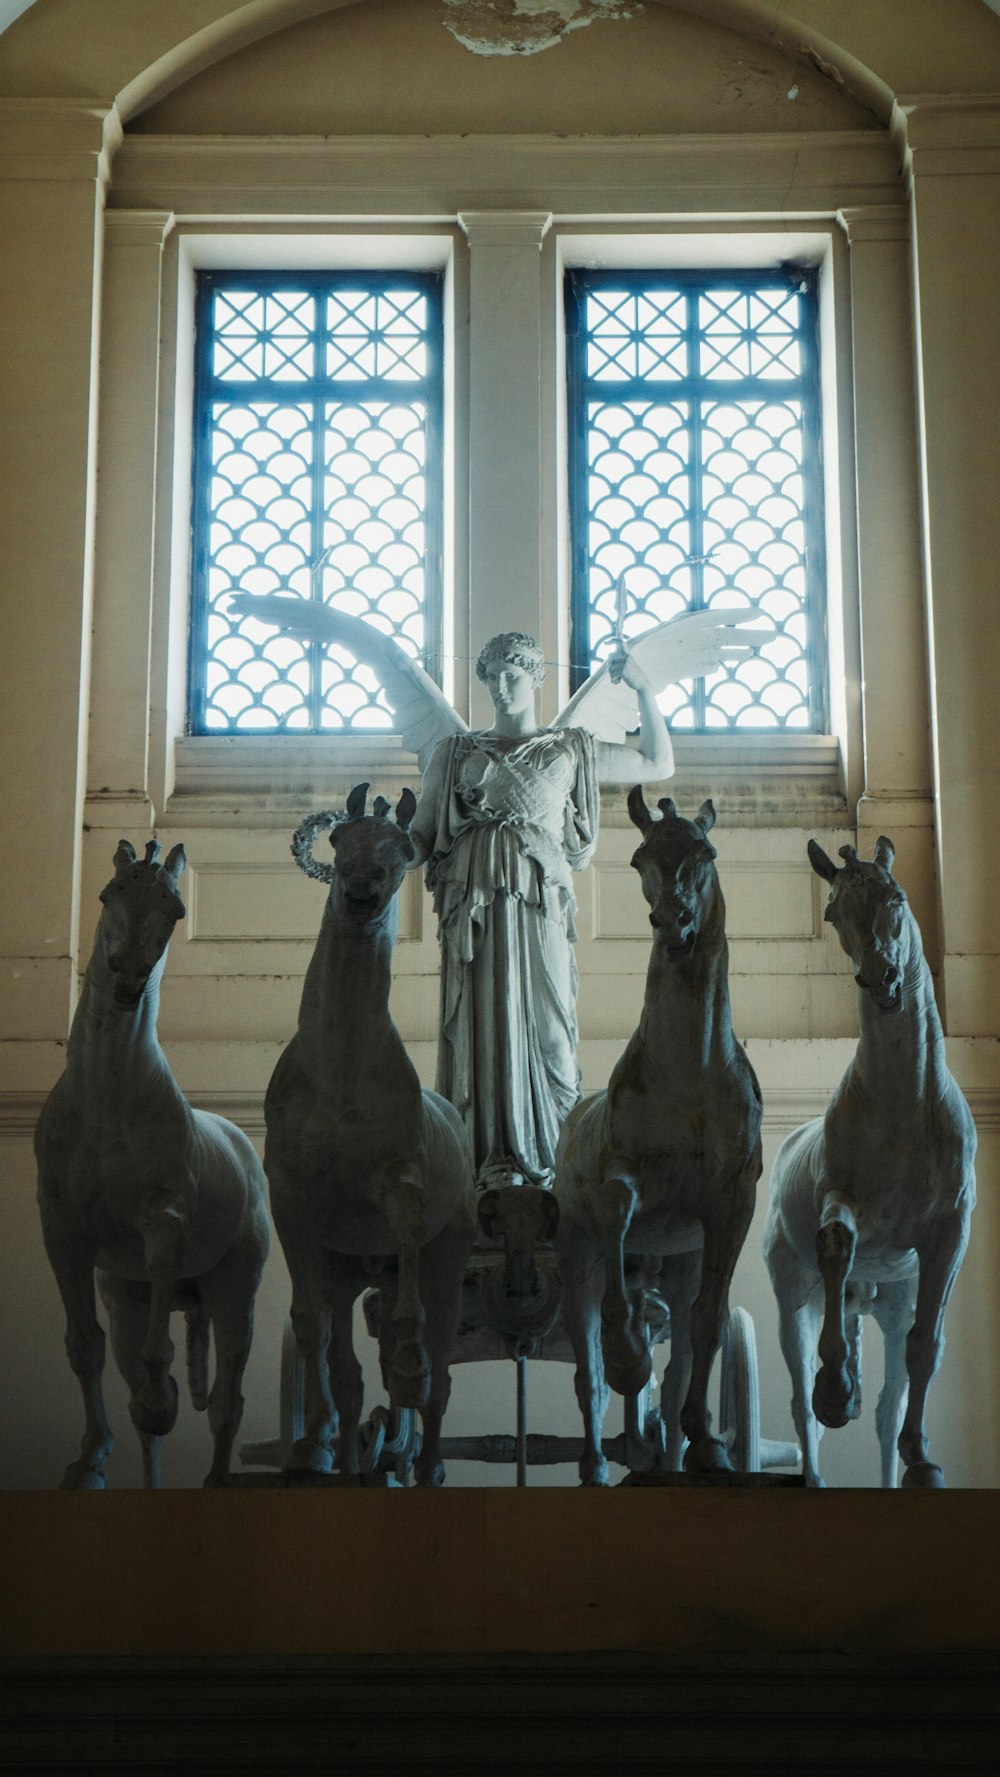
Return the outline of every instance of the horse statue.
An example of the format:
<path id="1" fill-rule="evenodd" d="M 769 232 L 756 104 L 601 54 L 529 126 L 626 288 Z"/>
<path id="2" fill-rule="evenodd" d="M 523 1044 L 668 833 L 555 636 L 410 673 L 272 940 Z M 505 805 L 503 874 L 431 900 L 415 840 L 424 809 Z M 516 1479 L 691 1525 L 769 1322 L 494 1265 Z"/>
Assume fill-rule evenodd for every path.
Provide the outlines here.
<path id="1" fill-rule="evenodd" d="M 383 797 L 365 814 L 367 783 L 351 791 L 345 815 L 321 813 L 302 823 L 291 846 L 301 868 L 330 887 L 319 936 L 304 984 L 297 1031 L 279 1059 L 267 1092 L 265 1166 L 270 1181 L 273 1216 L 292 1279 L 292 1325 L 304 1367 L 304 1430 L 293 1446 L 288 1468 L 328 1474 L 333 1466 L 333 1437 L 339 1421 L 338 1467 L 348 1476 L 360 1473 L 361 1370 L 353 1349 L 352 1310 L 357 1295 L 381 1272 L 380 1356 L 391 1409 L 420 1409 L 424 1440 L 414 1468 L 418 1484 L 439 1485 L 445 1476 L 439 1453 L 442 1420 L 450 1391 L 449 1358 L 457 1331 L 466 1261 L 473 1245 L 472 1154 L 460 1115 L 447 1101 L 422 1087 L 389 1013 L 391 962 L 398 920 L 397 891 L 416 853 L 408 830 L 417 802 L 405 789 L 391 819 Z M 332 828 L 333 866 L 314 860 L 311 847 L 320 828 Z"/>
<path id="2" fill-rule="evenodd" d="M 186 1312 L 189 1379 L 194 1407 L 207 1410 L 215 1447 L 206 1485 L 224 1485 L 243 1408 L 241 1382 L 251 1345 L 254 1300 L 269 1244 L 265 1178 L 250 1140 L 230 1121 L 190 1108 L 172 1076 L 156 1034 L 159 993 L 169 940 L 185 909 L 177 889 L 185 851 L 177 844 L 160 866 L 158 843 L 149 841 L 142 862 L 128 841 L 121 839 L 114 857 L 115 874 L 101 894 L 103 909 L 68 1044 L 66 1068 L 43 1107 L 35 1137 L 43 1237 L 67 1314 L 67 1355 L 82 1389 L 86 1419 L 80 1458 L 66 1468 L 63 1488 L 102 1490 L 113 1441 L 101 1390 L 106 1338 L 96 1316 L 94 1273 L 107 1311 L 115 1361 L 130 1390 L 130 1414 L 141 1439 L 145 1485 L 160 1486 L 160 1440 L 176 1422 L 178 1395 L 171 1373 L 170 1312 L 177 1307 Z M 211 1393 L 207 1392 L 208 1327 L 214 1335 L 216 1366 Z"/>
<path id="3" fill-rule="evenodd" d="M 974 1194 L 975 1127 L 968 1107 L 946 1064 L 942 1031 L 920 934 L 903 890 L 892 874 L 894 845 L 880 836 L 870 863 L 845 844 L 839 869 L 814 840 L 808 843 L 809 862 L 832 889 L 825 914 L 855 968 L 860 1036 L 856 1053 L 824 1116 L 796 1129 L 779 1148 L 772 1171 L 763 1249 L 779 1307 L 780 1341 L 793 1384 L 792 1414 L 801 1445 L 806 1485 L 823 1486 L 817 1464 L 818 1424 L 838 1428 L 860 1413 L 860 1315 L 869 1310 L 884 1334 L 885 1380 L 876 1411 L 883 1487 L 896 1485 L 897 1449 L 905 1465 L 903 1486 L 943 1486 L 942 1469 L 928 1460 L 924 1418 L 928 1387 L 942 1357 L 945 1308 L 966 1248 Z"/>
<path id="4" fill-rule="evenodd" d="M 661 1391 L 662 1467 L 679 1469 L 685 1436 L 684 1467 L 695 1473 L 727 1472 L 732 1466 L 722 1441 L 712 1436 L 707 1397 L 711 1369 L 725 1327 L 731 1278 L 752 1217 L 761 1161 L 761 1096 L 752 1068 L 731 1027 L 724 903 L 708 835 L 717 817 L 708 800 L 693 821 L 680 817 L 670 798 L 660 800 L 661 820 L 650 814 L 638 786 L 629 793 L 627 808 L 643 839 L 631 861 L 651 909 L 653 943 L 641 1020 L 604 1092 L 580 1103 L 566 1119 L 558 1150 L 555 1188 L 560 1207 L 557 1252 L 563 1288 L 563 1316 L 576 1356 L 576 1390 L 586 1431 L 580 1473 L 584 1484 L 606 1485 L 607 1465 L 599 1437 L 611 1387 L 628 1398 L 640 1395 L 651 1378 L 651 1360 L 642 1307 L 652 1280 L 670 1309 L 671 1352 Z"/>

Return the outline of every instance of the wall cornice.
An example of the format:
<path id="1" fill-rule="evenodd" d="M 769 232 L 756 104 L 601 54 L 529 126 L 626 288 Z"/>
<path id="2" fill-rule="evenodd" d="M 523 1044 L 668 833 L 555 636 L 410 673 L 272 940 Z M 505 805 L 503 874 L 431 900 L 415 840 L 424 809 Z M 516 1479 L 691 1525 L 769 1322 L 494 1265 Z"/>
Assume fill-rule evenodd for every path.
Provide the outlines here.
<path id="1" fill-rule="evenodd" d="M 952 95 L 900 95 L 894 106 L 890 135 L 898 148 L 908 176 L 962 176 L 1000 173 L 1000 94 Z"/>
<path id="2" fill-rule="evenodd" d="M 7 180 L 40 181 L 95 180 L 105 187 L 110 179 L 111 161 L 124 140 L 121 119 L 114 103 L 80 99 L 0 98 L 0 178 Z"/>
<path id="3" fill-rule="evenodd" d="M 832 215 L 845 205 L 887 205 L 899 194 L 899 154 L 882 130 L 810 134 L 705 135 L 568 139 L 534 135 L 508 136 L 233 138 L 126 137 L 116 160 L 111 200 L 115 207 L 175 209 L 182 218 L 228 215 L 452 217 L 459 210 L 545 210 L 592 217 L 745 214 L 749 216 Z"/>

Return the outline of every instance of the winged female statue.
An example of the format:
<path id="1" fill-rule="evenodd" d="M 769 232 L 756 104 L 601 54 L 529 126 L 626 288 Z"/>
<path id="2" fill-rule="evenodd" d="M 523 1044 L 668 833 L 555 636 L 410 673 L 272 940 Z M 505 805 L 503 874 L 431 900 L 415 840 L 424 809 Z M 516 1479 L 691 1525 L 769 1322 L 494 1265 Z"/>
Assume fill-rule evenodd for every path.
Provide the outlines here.
<path id="1" fill-rule="evenodd" d="M 550 1182 L 559 1128 L 580 1094 L 577 1041 L 574 899 L 570 872 L 585 868 L 598 839 L 599 785 L 659 782 L 674 774 L 673 748 L 655 697 L 670 682 L 698 677 L 751 652 L 762 636 L 743 633 L 743 626 L 762 621 L 756 611 L 712 609 L 683 616 L 625 643 L 620 608 L 617 646 L 547 728 L 537 726 L 534 694 L 544 677 L 543 652 L 530 636 L 510 631 L 487 640 L 475 668 L 490 693 L 495 713 L 491 728 L 471 731 L 430 676 L 393 640 L 364 620 L 295 596 L 236 594 L 228 602 L 229 609 L 299 636 L 339 645 L 376 670 L 405 746 L 417 755 L 423 782 L 410 833 L 434 898 L 441 948 L 441 1010 L 436 1089 L 461 1111 L 472 1138 L 480 1178 Z M 637 745 L 625 740 L 639 715 Z"/>

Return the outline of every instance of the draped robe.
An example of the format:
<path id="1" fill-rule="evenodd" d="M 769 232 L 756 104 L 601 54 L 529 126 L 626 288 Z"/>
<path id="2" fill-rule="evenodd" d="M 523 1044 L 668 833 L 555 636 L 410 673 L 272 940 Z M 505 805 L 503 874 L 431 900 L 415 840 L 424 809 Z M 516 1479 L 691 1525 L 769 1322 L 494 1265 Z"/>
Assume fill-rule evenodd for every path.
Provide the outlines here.
<path id="1" fill-rule="evenodd" d="M 433 846 L 426 876 L 433 893 L 441 948 L 441 1013 L 436 1088 L 460 1110 L 472 1138 L 478 1171 L 512 1165 L 533 1182 L 550 1182 L 560 1124 L 579 1097 L 576 1002 L 578 975 L 573 954 L 575 905 L 570 872 L 585 867 L 597 841 L 599 800 L 592 734 L 582 728 L 540 732 L 503 749 L 489 732 L 465 733 L 443 742 L 445 768 L 435 811 Z"/>

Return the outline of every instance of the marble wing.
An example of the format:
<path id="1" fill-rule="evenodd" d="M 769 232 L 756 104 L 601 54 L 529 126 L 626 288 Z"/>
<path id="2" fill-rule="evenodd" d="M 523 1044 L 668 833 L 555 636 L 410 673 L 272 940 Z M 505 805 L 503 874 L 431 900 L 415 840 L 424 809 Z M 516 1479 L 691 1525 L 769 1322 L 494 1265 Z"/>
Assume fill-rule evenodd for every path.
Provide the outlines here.
<path id="1" fill-rule="evenodd" d="M 720 665 L 751 656 L 773 632 L 773 625 L 762 613 L 744 608 L 712 608 L 679 616 L 629 640 L 630 651 L 646 673 L 658 695 L 669 683 L 708 675 Z M 596 669 L 554 719 L 553 727 L 579 726 L 589 730 L 599 739 L 621 745 L 638 724 L 638 707 L 635 692 L 623 683 L 613 681 L 606 661 Z"/>
<path id="2" fill-rule="evenodd" d="M 341 646 L 377 673 L 405 746 L 416 754 L 422 772 L 438 742 L 453 734 L 466 731 L 467 725 L 426 671 L 392 639 L 363 619 L 340 612 L 331 606 L 288 595 L 256 595 L 238 592 L 228 599 L 228 609 L 278 627 L 282 632 Z"/>

